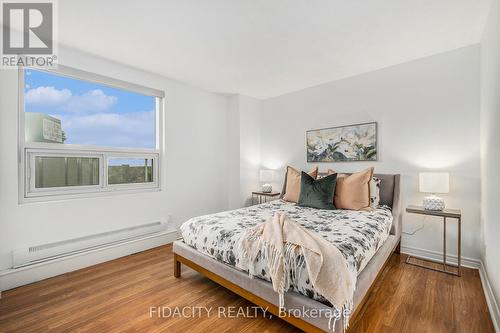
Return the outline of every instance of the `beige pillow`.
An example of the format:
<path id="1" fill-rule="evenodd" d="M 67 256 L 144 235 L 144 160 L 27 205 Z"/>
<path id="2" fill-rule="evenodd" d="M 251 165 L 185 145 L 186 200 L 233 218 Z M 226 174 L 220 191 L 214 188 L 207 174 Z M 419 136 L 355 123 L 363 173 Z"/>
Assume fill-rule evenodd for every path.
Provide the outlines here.
<path id="1" fill-rule="evenodd" d="M 287 201 L 297 203 L 299 198 L 301 182 L 301 172 L 292 167 L 287 166 L 287 170 L 285 178 L 285 191 L 283 199 Z M 318 172 L 318 167 L 314 167 L 308 174 L 316 180 Z"/>
<path id="2" fill-rule="evenodd" d="M 339 174 L 338 173 L 334 199 L 334 204 L 337 209 L 364 210 L 371 210 L 370 197 L 370 184 L 373 174 L 374 168 L 371 167 L 366 170 L 349 175 L 343 174 Z M 328 173 L 336 173 L 332 170 L 328 170 Z"/>

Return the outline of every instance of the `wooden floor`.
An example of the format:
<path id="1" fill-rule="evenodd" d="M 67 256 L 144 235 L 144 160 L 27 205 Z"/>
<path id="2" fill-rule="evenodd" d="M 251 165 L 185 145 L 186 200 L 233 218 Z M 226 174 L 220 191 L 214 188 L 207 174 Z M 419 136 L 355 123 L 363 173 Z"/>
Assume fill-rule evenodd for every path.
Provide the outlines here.
<path id="1" fill-rule="evenodd" d="M 204 332 L 296 332 L 294 328 L 278 318 L 270 319 L 259 313 L 255 317 L 251 304 L 193 271 L 184 267 L 181 279 L 174 278 L 172 270 L 173 258 L 171 247 L 165 246 L 42 281 L 4 292 L 0 301 L 0 332 Z M 464 269 L 462 278 L 456 277 L 404 264 L 404 255 L 394 255 L 364 307 L 359 320 L 351 326 L 351 332 L 494 332 L 477 270 Z M 177 307 L 185 307 L 185 313 L 193 318 L 181 318 L 174 312 L 172 318 L 150 317 L 150 307 Z M 251 318 L 244 318 L 241 314 L 233 313 L 238 318 L 217 318 L 218 307 L 224 307 L 226 316 L 230 317 L 229 310 L 233 307 L 244 307 Z M 186 310 L 194 307 L 212 307 L 211 315 L 193 313 Z"/>

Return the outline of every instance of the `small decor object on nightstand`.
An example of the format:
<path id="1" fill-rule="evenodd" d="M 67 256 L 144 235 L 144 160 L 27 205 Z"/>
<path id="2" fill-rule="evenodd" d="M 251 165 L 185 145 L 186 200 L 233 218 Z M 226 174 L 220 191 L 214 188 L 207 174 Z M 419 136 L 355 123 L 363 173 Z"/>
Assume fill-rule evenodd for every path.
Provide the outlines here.
<path id="1" fill-rule="evenodd" d="M 424 209 L 434 211 L 442 211 L 445 207 L 445 203 L 443 199 L 435 195 L 437 193 L 449 193 L 449 174 L 442 172 L 426 172 L 424 173 L 419 173 L 419 186 L 420 192 L 431 193 L 431 195 L 424 198 L 423 203 Z"/>
<path id="2" fill-rule="evenodd" d="M 273 181 L 274 177 L 274 171 L 272 170 L 260 170 L 260 182 L 264 183 L 262 186 L 262 192 L 265 193 L 271 193 L 272 191 L 272 185 L 270 184 L 269 183 Z"/>

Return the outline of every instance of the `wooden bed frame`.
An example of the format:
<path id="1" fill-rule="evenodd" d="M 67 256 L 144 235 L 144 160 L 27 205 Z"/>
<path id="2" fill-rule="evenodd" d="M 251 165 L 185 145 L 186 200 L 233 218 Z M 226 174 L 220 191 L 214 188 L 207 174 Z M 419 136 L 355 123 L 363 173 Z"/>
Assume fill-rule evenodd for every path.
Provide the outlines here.
<path id="1" fill-rule="evenodd" d="M 202 274 L 211 280 L 258 306 L 268 309 L 267 311 L 291 324 L 292 325 L 306 332 L 324 332 L 323 330 L 300 318 L 291 315 L 287 313 L 286 315 L 281 314 L 277 306 L 231 282 L 214 273 L 184 257 L 178 254 L 174 253 L 174 277 L 179 278 L 181 277 L 181 263 Z M 365 303 L 368 299 L 376 283 L 382 274 L 392 256 L 389 256 L 382 267 L 379 271 L 376 278 L 351 316 L 349 320 L 349 326 L 352 326 L 357 320 Z M 399 254 L 400 252 L 401 240 L 399 240 L 393 252 Z"/>

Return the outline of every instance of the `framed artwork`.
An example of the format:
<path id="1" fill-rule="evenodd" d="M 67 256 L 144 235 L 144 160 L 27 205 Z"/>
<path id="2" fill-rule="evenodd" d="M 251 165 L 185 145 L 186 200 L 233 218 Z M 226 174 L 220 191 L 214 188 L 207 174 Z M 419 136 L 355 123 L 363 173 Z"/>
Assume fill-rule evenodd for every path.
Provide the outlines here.
<path id="1" fill-rule="evenodd" d="M 377 161 L 377 122 L 367 123 L 321 129 L 306 131 L 307 162 L 331 162 L 354 161 Z"/>

